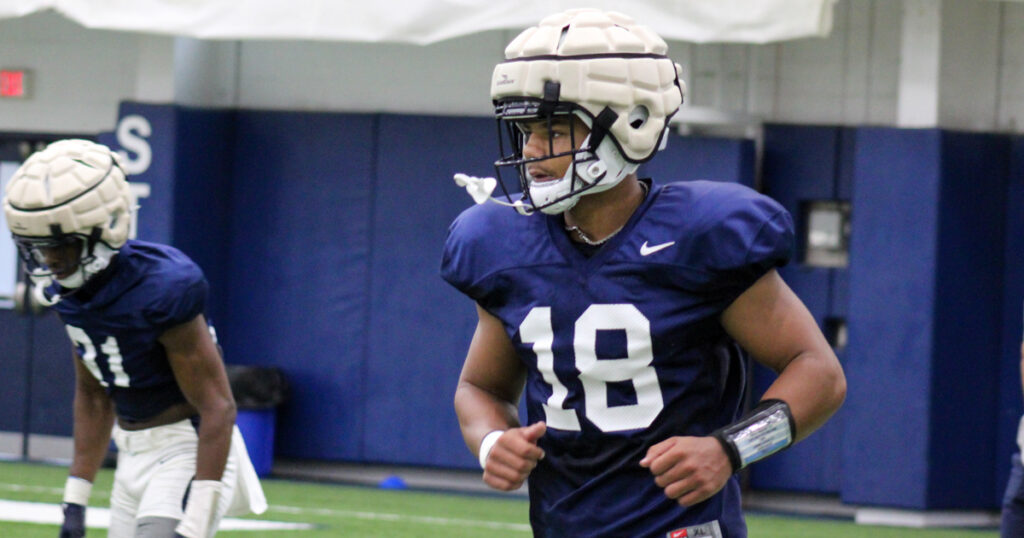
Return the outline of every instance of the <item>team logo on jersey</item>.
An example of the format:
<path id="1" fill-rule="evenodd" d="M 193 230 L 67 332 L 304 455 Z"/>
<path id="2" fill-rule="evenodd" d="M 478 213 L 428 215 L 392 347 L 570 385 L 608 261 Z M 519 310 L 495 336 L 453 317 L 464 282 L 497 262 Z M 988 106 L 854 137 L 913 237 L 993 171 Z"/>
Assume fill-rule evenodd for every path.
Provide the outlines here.
<path id="1" fill-rule="evenodd" d="M 640 248 L 640 252 L 641 256 L 647 256 L 667 248 L 675 244 L 675 241 L 671 241 L 664 243 L 656 244 L 658 245 L 649 246 L 646 240 Z"/>
<path id="2" fill-rule="evenodd" d="M 718 521 L 715 520 L 708 523 L 692 526 L 671 531 L 665 536 L 668 538 L 722 538 L 721 530 Z"/>

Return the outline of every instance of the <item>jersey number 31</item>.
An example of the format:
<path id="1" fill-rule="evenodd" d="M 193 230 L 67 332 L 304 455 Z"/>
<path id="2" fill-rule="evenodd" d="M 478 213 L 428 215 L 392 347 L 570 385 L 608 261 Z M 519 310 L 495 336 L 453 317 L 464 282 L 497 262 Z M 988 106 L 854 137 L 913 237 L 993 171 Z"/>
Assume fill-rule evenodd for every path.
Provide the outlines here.
<path id="1" fill-rule="evenodd" d="M 103 387 L 107 387 L 108 383 L 104 378 L 97 361 L 97 352 L 96 347 L 86 332 L 77 326 L 66 325 L 66 330 L 72 342 L 81 347 L 81 358 L 87 368 Z M 99 349 L 106 358 L 107 366 L 112 376 L 115 386 L 124 387 L 130 386 L 130 379 L 123 367 L 123 359 L 116 340 L 113 336 L 108 336 Z"/>

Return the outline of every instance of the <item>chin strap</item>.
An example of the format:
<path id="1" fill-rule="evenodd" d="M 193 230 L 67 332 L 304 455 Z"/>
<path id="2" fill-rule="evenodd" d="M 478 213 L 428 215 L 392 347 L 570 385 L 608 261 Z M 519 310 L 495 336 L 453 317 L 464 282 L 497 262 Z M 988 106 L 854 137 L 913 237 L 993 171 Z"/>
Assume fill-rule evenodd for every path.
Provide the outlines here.
<path id="1" fill-rule="evenodd" d="M 119 251 L 111 248 L 102 243 L 97 243 L 93 248 L 93 254 L 84 262 L 80 262 L 79 266 L 72 275 L 63 279 L 57 279 L 51 274 L 39 274 L 35 272 L 28 274 L 33 283 L 31 292 L 35 300 L 41 305 L 48 307 L 55 305 L 63 298 L 60 294 L 47 291 L 55 282 L 65 289 L 74 290 L 84 285 L 87 281 L 101 272 L 108 267 L 112 259 Z"/>
<path id="2" fill-rule="evenodd" d="M 28 274 L 32 284 L 31 289 L 32 297 L 36 302 L 45 307 L 49 307 L 58 303 L 62 298 L 60 294 L 49 294 L 46 290 L 53 284 L 54 280 L 50 275 Z"/>

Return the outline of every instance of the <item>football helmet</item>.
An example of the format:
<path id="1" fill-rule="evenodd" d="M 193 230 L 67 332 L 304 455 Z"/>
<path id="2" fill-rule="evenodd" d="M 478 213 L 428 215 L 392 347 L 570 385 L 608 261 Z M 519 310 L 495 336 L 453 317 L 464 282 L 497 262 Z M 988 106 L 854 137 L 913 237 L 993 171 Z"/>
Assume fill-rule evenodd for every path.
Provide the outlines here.
<path id="1" fill-rule="evenodd" d="M 35 283 L 36 298 L 45 304 L 52 304 L 58 299 L 48 298 L 41 292 L 55 281 L 65 288 L 75 289 L 106 268 L 118 250 L 127 240 L 131 231 L 135 200 L 116 154 L 105 146 L 87 140 L 69 139 L 55 142 L 29 157 L 14 174 L 6 187 L 3 205 L 6 221 L 16 243 L 27 273 Z"/>
<path id="2" fill-rule="evenodd" d="M 523 198 L 514 204 L 522 214 L 540 210 L 547 214 L 558 214 L 572 208 L 582 195 L 604 191 L 616 185 L 666 145 L 668 121 L 678 110 L 684 100 L 685 86 L 680 77 L 681 68 L 667 56 L 667 45 L 656 33 L 623 14 L 592 9 L 575 9 L 543 18 L 539 24 L 520 33 L 505 49 L 506 60 L 495 66 L 491 84 L 491 93 L 498 125 L 500 159 L 494 164 L 501 188 L 510 203 L 512 198 L 501 179 L 502 168 L 515 167 L 518 172 Z M 525 158 L 522 151 L 527 137 L 517 126 L 517 122 L 547 120 L 549 128 L 553 118 L 572 115 L 580 118 L 590 131 L 576 150 L 556 155 L 549 154 L 538 158 Z M 563 178 L 536 183 L 525 166 L 532 162 L 572 154 L 572 162 Z"/>

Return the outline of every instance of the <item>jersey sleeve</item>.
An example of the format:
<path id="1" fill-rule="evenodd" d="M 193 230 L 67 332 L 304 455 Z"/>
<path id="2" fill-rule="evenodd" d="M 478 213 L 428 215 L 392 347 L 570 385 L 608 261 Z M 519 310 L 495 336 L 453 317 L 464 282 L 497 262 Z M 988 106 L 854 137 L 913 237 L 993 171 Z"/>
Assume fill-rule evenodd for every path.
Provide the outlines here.
<path id="1" fill-rule="evenodd" d="M 699 251 L 704 253 L 703 269 L 700 287 L 726 304 L 730 303 L 770 270 L 787 264 L 792 254 L 794 241 L 794 225 L 790 213 L 772 199 L 749 190 L 717 206 L 724 211 L 718 213 L 701 236 Z"/>
<path id="2" fill-rule="evenodd" d="M 461 214 L 448 228 L 442 254 L 440 269 L 440 275 L 442 279 L 460 291 L 464 291 L 466 275 L 460 273 L 460 258 L 464 255 L 458 231 L 459 223 L 461 219 Z"/>
<path id="3" fill-rule="evenodd" d="M 493 226 L 489 212 L 489 206 L 473 206 L 462 213 L 450 226 L 444 247 L 440 271 L 441 277 L 452 286 L 478 303 L 485 303 L 490 288 L 485 285 L 486 277 L 496 270 L 490 253 L 491 249 L 487 239 L 490 230 Z"/>
<path id="4" fill-rule="evenodd" d="M 149 284 L 155 292 L 145 308 L 144 315 L 148 321 L 161 332 L 189 321 L 206 310 L 209 291 L 208 283 L 198 266 L 193 265 L 180 268 L 171 274 L 164 273 L 153 276 L 153 281 Z"/>

